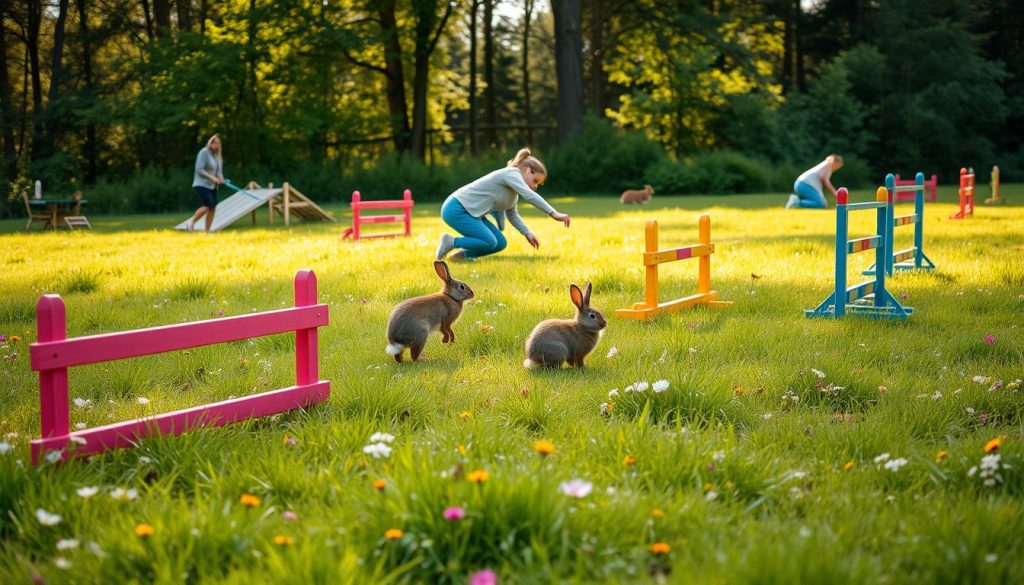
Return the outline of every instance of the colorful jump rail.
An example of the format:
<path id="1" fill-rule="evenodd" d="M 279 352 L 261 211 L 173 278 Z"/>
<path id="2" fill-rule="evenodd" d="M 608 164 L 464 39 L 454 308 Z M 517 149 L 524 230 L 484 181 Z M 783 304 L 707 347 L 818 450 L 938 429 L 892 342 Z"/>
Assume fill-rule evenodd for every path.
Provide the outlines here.
<path id="1" fill-rule="evenodd" d="M 889 211 L 893 203 L 892 192 L 880 186 L 876 193 L 876 202 L 848 203 L 848 190 L 841 187 L 837 193 L 836 226 L 835 290 L 817 308 L 805 310 L 805 317 L 841 318 L 848 314 L 879 318 L 907 319 L 912 313 L 914 308 L 902 306 L 885 288 L 886 270 L 875 271 L 873 279 L 847 287 L 847 255 L 874 249 L 876 258 L 875 266 L 885 266 L 887 253 L 893 225 Z M 850 211 L 876 209 L 876 235 L 848 240 L 848 216 Z"/>
<path id="2" fill-rule="evenodd" d="M 984 200 L 984 205 L 999 205 L 1007 202 L 1006 198 L 1001 200 L 999 191 L 1000 187 L 1000 172 L 998 166 L 993 166 L 991 177 L 991 191 L 992 195 Z"/>
<path id="3" fill-rule="evenodd" d="M 343 239 L 351 237 L 355 241 L 365 238 L 371 238 L 394 237 L 402 235 L 407 237 L 411 236 L 411 210 L 414 204 L 412 197 L 411 190 L 406 189 L 403 194 L 403 199 L 397 200 L 362 201 L 360 191 L 354 191 L 352 196 L 353 226 L 344 230 Z M 398 232 L 371 234 L 366 235 L 362 234 L 361 225 L 377 223 L 404 223 L 404 233 Z M 362 211 L 373 209 L 401 209 L 403 213 L 392 215 L 375 215 L 363 216 Z"/>
<path id="4" fill-rule="evenodd" d="M 960 184 L 958 192 L 959 196 L 959 210 L 948 218 L 954 220 L 965 219 L 973 216 L 974 208 L 974 199 L 975 177 L 973 169 L 960 168 Z"/>
<path id="5" fill-rule="evenodd" d="M 895 206 L 891 205 L 887 207 L 887 224 L 893 228 L 892 237 L 885 239 L 886 253 L 885 273 L 891 277 L 895 271 L 922 270 L 933 270 L 936 265 L 923 253 L 924 205 L 924 193 L 927 187 L 923 173 L 918 172 L 916 176 L 915 182 L 910 185 L 899 185 L 893 174 L 888 174 L 885 178 L 885 184 L 888 191 L 895 194 L 897 200 L 901 194 L 912 194 L 915 204 L 914 214 L 894 216 Z M 893 252 L 895 237 L 895 228 L 907 225 L 914 225 L 914 243 L 913 247 Z M 873 275 L 877 266 L 874 264 L 862 272 L 865 275 Z"/>
<path id="6" fill-rule="evenodd" d="M 924 181 L 923 184 L 926 190 L 925 200 L 934 202 L 937 201 L 937 175 L 933 174 L 929 179 Z M 911 191 L 897 191 L 895 198 L 895 202 L 910 201 L 914 201 L 916 197 L 916 189 Z M 895 174 L 895 184 L 897 187 L 908 186 L 916 186 L 918 182 L 915 174 L 915 179 L 901 179 L 899 174 Z"/>
<path id="7" fill-rule="evenodd" d="M 311 270 L 301 270 L 295 276 L 295 307 L 291 308 L 226 318 L 67 339 L 65 305 L 59 295 L 43 295 L 37 305 L 38 342 L 30 345 L 31 368 L 40 373 L 41 438 L 31 442 L 32 463 L 36 464 L 51 451 L 58 451 L 60 459 L 82 456 L 135 445 L 140 438 L 156 434 L 176 436 L 196 427 L 219 426 L 305 407 L 326 400 L 330 393 L 330 382 L 319 379 L 318 356 L 318 328 L 328 324 L 328 305 L 317 302 L 317 279 Z M 291 331 L 296 334 L 296 384 L 291 387 L 73 432 L 69 428 L 68 368 L 283 333 Z"/>
<path id="8" fill-rule="evenodd" d="M 710 307 L 722 307 L 731 306 L 734 302 L 718 300 L 718 292 L 711 289 L 711 255 L 714 251 L 714 245 L 711 241 L 710 222 L 709 216 L 703 214 L 699 219 L 699 244 L 679 248 L 660 250 L 658 246 L 658 224 L 656 220 L 649 220 L 646 224 L 645 232 L 646 240 L 643 262 L 645 269 L 645 300 L 633 304 L 631 308 L 615 310 L 615 315 L 622 317 L 643 320 L 649 320 L 658 314 L 675 312 L 694 305 L 704 305 Z M 698 258 L 698 294 L 662 303 L 658 303 L 658 265 L 691 258 Z"/>

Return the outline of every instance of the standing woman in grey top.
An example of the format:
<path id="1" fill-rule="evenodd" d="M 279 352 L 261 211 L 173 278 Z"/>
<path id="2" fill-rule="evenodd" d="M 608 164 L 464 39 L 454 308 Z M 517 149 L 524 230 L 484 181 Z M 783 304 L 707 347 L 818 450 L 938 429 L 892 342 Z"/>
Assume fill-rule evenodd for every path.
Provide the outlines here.
<path id="1" fill-rule="evenodd" d="M 495 171 L 460 188 L 447 198 L 441 209 L 442 219 L 461 236 L 442 234 L 435 256 L 439 261 L 455 248 L 462 249 L 451 256 L 451 260 L 473 259 L 499 252 L 507 246 L 507 240 L 496 226 L 486 218 L 487 213 L 496 212 L 505 214 L 510 222 L 534 248 L 539 248 L 539 241 L 522 220 L 517 208 L 518 198 L 522 197 L 557 221 L 569 228 L 570 216 L 558 212 L 535 192 L 547 179 L 546 167 L 526 148 L 522 148 L 506 167 Z"/>
<path id="2" fill-rule="evenodd" d="M 200 206 L 191 218 L 186 222 L 186 227 L 189 232 L 194 231 L 195 223 L 205 215 L 205 230 L 208 234 L 213 223 L 217 201 L 217 186 L 224 183 L 221 140 L 218 134 L 214 134 L 207 142 L 205 147 L 200 150 L 196 159 L 193 183 L 193 187 L 200 200 Z"/>

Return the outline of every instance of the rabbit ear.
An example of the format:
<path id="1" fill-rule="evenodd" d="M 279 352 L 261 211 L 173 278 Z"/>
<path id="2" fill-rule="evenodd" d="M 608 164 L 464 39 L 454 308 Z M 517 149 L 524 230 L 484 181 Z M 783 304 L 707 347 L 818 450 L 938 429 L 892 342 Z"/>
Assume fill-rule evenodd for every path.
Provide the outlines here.
<path id="1" fill-rule="evenodd" d="M 573 303 L 576 307 L 582 310 L 584 301 L 583 300 L 583 294 L 578 286 L 574 284 L 570 284 L 570 296 Z"/>
<path id="2" fill-rule="evenodd" d="M 435 261 L 434 264 L 435 270 L 440 278 L 445 282 L 448 283 L 451 281 L 450 273 L 448 267 L 446 263 L 442 261 Z"/>
<path id="3" fill-rule="evenodd" d="M 590 306 L 590 301 L 592 289 L 592 283 L 587 283 L 586 287 L 583 294 L 583 306 Z"/>

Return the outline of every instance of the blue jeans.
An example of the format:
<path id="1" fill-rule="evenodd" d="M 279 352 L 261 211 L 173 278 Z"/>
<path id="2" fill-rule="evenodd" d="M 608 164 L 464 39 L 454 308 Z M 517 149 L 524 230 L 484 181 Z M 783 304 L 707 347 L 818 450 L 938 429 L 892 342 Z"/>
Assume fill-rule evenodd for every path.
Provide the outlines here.
<path id="1" fill-rule="evenodd" d="M 463 249 L 465 257 L 471 259 L 493 254 L 499 252 L 507 247 L 507 240 L 494 224 L 484 217 L 476 218 L 469 214 L 461 203 L 453 197 L 448 197 L 442 206 L 441 213 L 442 219 L 451 227 L 463 236 L 456 237 L 454 243 L 455 247 Z"/>
<path id="2" fill-rule="evenodd" d="M 817 190 L 811 185 L 802 181 L 796 181 L 793 187 L 793 191 L 797 196 L 799 200 L 797 207 L 806 208 L 825 209 L 828 205 L 822 192 Z"/>

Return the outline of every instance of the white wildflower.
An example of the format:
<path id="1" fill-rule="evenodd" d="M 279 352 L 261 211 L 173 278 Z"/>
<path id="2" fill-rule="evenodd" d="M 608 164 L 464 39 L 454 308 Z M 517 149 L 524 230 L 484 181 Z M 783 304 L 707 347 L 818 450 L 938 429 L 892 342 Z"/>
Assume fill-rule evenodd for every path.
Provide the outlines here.
<path id="1" fill-rule="evenodd" d="M 76 397 L 73 401 L 74 405 L 79 408 L 85 408 L 91 406 L 92 402 L 91 399 L 84 399 L 80 397 Z"/>
<path id="2" fill-rule="evenodd" d="M 820 379 L 824 379 L 827 375 L 823 372 L 814 368 L 812 368 L 810 369 L 813 374 Z"/>
<path id="3" fill-rule="evenodd" d="M 659 393 L 664 391 L 668 389 L 670 386 L 669 380 L 657 380 L 653 385 L 652 388 L 655 393 Z"/>
<path id="4" fill-rule="evenodd" d="M 762 414 L 762 418 L 765 420 L 769 420 L 773 417 L 773 413 L 769 412 L 766 412 Z"/>
<path id="5" fill-rule="evenodd" d="M 82 422 L 77 422 L 75 425 L 76 430 L 83 430 L 87 427 L 86 423 Z"/>
<path id="6" fill-rule="evenodd" d="M 74 436 L 70 438 L 70 442 L 74 443 L 78 445 L 83 446 L 87 444 L 87 441 L 84 437 Z"/>
<path id="7" fill-rule="evenodd" d="M 643 392 L 647 390 L 650 386 L 649 382 L 643 381 L 638 381 L 640 382 L 636 382 L 635 386 L 637 392 Z"/>
<path id="8" fill-rule="evenodd" d="M 610 412 L 611 408 L 610 404 L 606 402 L 604 402 L 600 404 L 600 412 L 602 415 L 607 414 Z"/>
<path id="9" fill-rule="evenodd" d="M 619 396 L 619 391 L 617 388 L 610 391 L 609 390 L 608 397 L 611 398 L 615 398 Z"/>
<path id="10" fill-rule="evenodd" d="M 606 357 L 610 359 L 618 355 L 619 351 L 618 350 L 614 345 L 613 347 L 611 347 L 607 353 Z"/>
<path id="11" fill-rule="evenodd" d="M 383 442 L 377 442 L 363 447 L 363 452 L 376 458 L 386 458 L 390 456 L 392 449 L 389 445 Z"/>
<path id="12" fill-rule="evenodd" d="M 79 497 L 87 499 L 97 494 L 100 488 L 90 486 L 77 489 L 76 492 Z"/>
<path id="13" fill-rule="evenodd" d="M 381 432 L 377 432 L 370 437 L 369 441 L 372 443 L 376 443 L 383 442 L 388 443 L 392 442 L 396 438 L 392 435 L 387 433 Z"/>
<path id="14" fill-rule="evenodd" d="M 110 497 L 116 501 L 130 501 L 136 499 L 138 495 L 137 489 L 132 488 L 130 489 L 116 488 L 110 491 Z"/>
<path id="15" fill-rule="evenodd" d="M 58 557 L 54 559 L 54 563 L 57 568 L 64 570 L 70 569 L 72 567 L 72 563 L 68 560 L 62 557 Z"/>
<path id="16" fill-rule="evenodd" d="M 150 400 L 148 398 L 139 396 L 141 397 L 137 397 L 136 402 L 140 405 L 145 405 L 149 404 Z"/>
<path id="17" fill-rule="evenodd" d="M 79 547 L 79 541 L 75 539 L 60 539 L 56 544 L 56 548 L 59 550 L 67 550 L 77 548 Z"/>
<path id="18" fill-rule="evenodd" d="M 45 460 L 49 463 L 55 463 L 63 459 L 63 450 L 52 450 L 46 453 Z"/>
<path id="19" fill-rule="evenodd" d="M 12 450 L 13 446 L 9 443 L 5 441 L 6 442 L 0 442 L 0 455 L 5 454 Z"/>
<path id="20" fill-rule="evenodd" d="M 691 353 L 697 353 L 697 349 L 694 347 L 689 347 L 688 351 Z"/>
<path id="21" fill-rule="evenodd" d="M 719 494 L 715 491 L 714 490 L 710 490 L 704 495 L 705 500 L 710 501 L 716 500 Z"/>
<path id="22" fill-rule="evenodd" d="M 61 522 L 61 516 L 47 512 L 47 511 L 41 508 L 37 508 L 35 512 L 38 522 L 45 526 L 55 526 Z"/>
<path id="23" fill-rule="evenodd" d="M 626 386 L 623 391 L 628 394 L 628 393 L 632 393 L 635 392 L 635 386 L 631 384 L 631 385 Z"/>
<path id="24" fill-rule="evenodd" d="M 882 453 L 874 458 L 874 462 L 876 465 L 887 461 L 891 458 L 889 453 Z"/>
<path id="25" fill-rule="evenodd" d="M 722 450 L 718 450 L 712 453 L 712 460 L 716 462 L 722 462 L 725 458 L 725 452 Z"/>
<path id="26" fill-rule="evenodd" d="M 907 458 L 899 458 L 887 461 L 884 463 L 883 467 L 888 470 L 895 473 L 902 467 L 908 463 Z"/>

